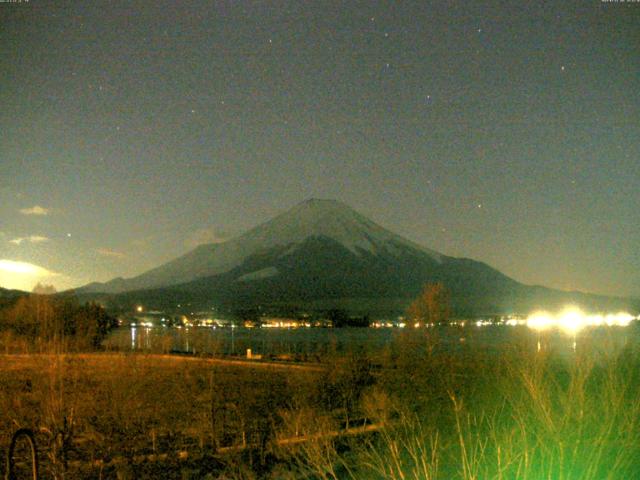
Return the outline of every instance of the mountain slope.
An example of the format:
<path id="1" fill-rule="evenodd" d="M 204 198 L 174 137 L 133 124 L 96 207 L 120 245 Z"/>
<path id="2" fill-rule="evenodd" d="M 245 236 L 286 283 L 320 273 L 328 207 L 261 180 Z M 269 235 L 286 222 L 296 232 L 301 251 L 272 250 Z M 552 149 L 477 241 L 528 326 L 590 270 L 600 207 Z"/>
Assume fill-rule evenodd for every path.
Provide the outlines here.
<path id="1" fill-rule="evenodd" d="M 568 304 L 575 304 L 590 309 L 637 309 L 638 305 L 630 304 L 627 300 L 523 285 L 482 263 L 473 260 L 443 257 L 438 262 L 422 251 L 393 249 L 375 254 L 368 252 L 354 253 L 334 240 L 319 236 L 309 238 L 294 247 L 277 247 L 249 257 L 240 265 L 227 272 L 164 288 L 127 292 L 111 297 L 110 303 L 128 308 L 140 303 L 157 308 L 172 310 L 178 304 L 189 304 L 191 309 L 207 309 L 214 305 L 230 311 L 260 308 L 266 311 L 308 311 L 341 307 L 360 314 L 397 314 L 402 312 L 426 282 L 443 282 L 450 291 L 454 315 L 467 316 L 494 314 L 525 313 L 541 308 L 556 309 Z"/>
<path id="2" fill-rule="evenodd" d="M 0 287 L 0 307 L 4 307 L 4 306 L 13 304 L 16 299 L 22 296 L 26 296 L 31 295 L 27 292 L 16 290 L 11 290 Z"/>
<path id="3" fill-rule="evenodd" d="M 188 253 L 168 263 L 130 279 L 119 278 L 103 284 L 95 283 L 86 286 L 80 291 L 115 293 L 131 290 L 155 288 L 188 282 L 202 277 L 222 274 L 240 265 L 248 257 L 273 248 L 296 245 L 311 237 L 321 236 L 332 239 L 353 253 L 374 252 L 387 248 L 410 249 L 421 251 L 438 261 L 442 258 L 440 254 L 413 243 L 387 230 L 364 217 L 343 203 L 331 200 L 312 199 L 298 205 L 271 220 L 256 227 L 239 237 L 223 243 L 202 245 Z"/>
<path id="4" fill-rule="evenodd" d="M 228 242 L 212 245 L 203 245 L 175 260 L 132 279 L 116 279 L 106 284 L 91 284 L 80 293 L 110 292 L 109 304 L 129 307 L 137 302 L 163 309 L 175 308 L 177 304 L 190 304 L 192 308 L 225 307 L 230 310 L 256 307 L 312 310 L 330 307 L 345 307 L 365 313 L 401 312 L 428 282 L 443 282 L 450 292 L 454 311 L 458 315 L 525 313 L 538 308 L 557 308 L 569 302 L 589 308 L 639 308 L 626 300 L 523 285 L 485 264 L 470 259 L 449 257 L 415 244 L 381 227 L 338 201 L 310 200 Z"/>
<path id="5" fill-rule="evenodd" d="M 3 298 L 14 298 L 19 296 L 28 295 L 28 292 L 26 292 L 18 290 L 13 290 L 7 289 L 0 287 L 0 299 Z"/>

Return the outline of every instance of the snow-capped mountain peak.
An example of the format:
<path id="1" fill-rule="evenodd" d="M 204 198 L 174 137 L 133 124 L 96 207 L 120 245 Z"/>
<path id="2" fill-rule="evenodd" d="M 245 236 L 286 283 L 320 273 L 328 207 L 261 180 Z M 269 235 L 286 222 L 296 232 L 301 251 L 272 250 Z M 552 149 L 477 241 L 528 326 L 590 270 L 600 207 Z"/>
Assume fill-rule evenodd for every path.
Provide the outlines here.
<path id="1" fill-rule="evenodd" d="M 90 290 L 117 291 L 151 288 L 182 283 L 206 276 L 222 274 L 236 267 L 253 255 L 280 247 L 286 247 L 290 251 L 310 238 L 319 237 L 327 238 L 339 244 L 357 256 L 366 253 L 376 255 L 380 253 L 391 254 L 407 250 L 420 252 L 427 255 L 437 262 L 441 262 L 442 256 L 438 253 L 416 244 L 387 230 L 360 214 L 344 203 L 335 200 L 309 199 L 266 222 L 257 226 L 240 236 L 222 243 L 201 245 L 190 252 L 168 263 L 135 277 L 116 284 L 92 285 Z"/>
<path id="2" fill-rule="evenodd" d="M 412 243 L 374 223 L 345 204 L 336 200 L 310 199 L 295 206 L 291 209 L 269 221 L 258 226 L 239 238 L 245 242 L 255 243 L 265 247 L 271 247 L 299 243 L 310 237 L 321 236 L 329 238 L 339 243 L 354 253 L 361 251 L 375 253 L 377 249 L 387 246 L 402 244 L 423 250 L 439 260 L 440 254 Z"/>

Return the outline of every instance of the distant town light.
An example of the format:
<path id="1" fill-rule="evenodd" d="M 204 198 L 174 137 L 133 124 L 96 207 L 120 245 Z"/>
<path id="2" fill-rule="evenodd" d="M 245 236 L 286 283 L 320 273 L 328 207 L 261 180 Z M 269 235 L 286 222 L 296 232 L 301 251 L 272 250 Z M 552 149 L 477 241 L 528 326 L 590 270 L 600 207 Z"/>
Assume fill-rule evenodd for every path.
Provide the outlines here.
<path id="1" fill-rule="evenodd" d="M 574 335 L 579 331 L 586 327 L 604 326 L 602 325 L 625 327 L 637 318 L 626 312 L 621 312 L 614 314 L 586 314 L 576 307 L 567 307 L 559 315 L 553 315 L 547 312 L 535 312 L 527 318 L 526 323 L 529 328 L 541 331 L 547 329 L 556 327 L 570 334 Z"/>
<path id="2" fill-rule="evenodd" d="M 560 317 L 558 324 L 560 328 L 568 333 L 574 334 L 588 325 L 587 318 L 583 312 L 579 309 L 570 307 L 563 312 Z"/>
<path id="3" fill-rule="evenodd" d="M 545 312 L 536 312 L 527 318 L 526 323 L 529 328 L 541 331 L 542 330 L 546 330 L 554 326 L 554 321 L 549 313 Z"/>

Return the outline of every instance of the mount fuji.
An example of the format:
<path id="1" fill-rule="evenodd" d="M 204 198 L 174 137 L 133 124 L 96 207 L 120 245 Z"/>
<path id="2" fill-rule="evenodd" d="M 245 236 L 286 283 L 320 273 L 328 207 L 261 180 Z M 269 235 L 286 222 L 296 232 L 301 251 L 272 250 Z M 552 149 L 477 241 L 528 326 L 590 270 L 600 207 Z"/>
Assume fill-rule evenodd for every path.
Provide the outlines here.
<path id="1" fill-rule="evenodd" d="M 318 309 L 340 307 L 359 312 L 400 312 L 427 282 L 442 282 L 450 292 L 454 312 L 459 315 L 524 313 L 532 308 L 549 308 L 569 302 L 587 307 L 628 307 L 628 302 L 622 299 L 523 285 L 485 264 L 474 260 L 447 256 L 410 241 L 380 226 L 339 201 L 310 199 L 238 237 L 222 243 L 201 245 L 181 257 L 130 279 L 118 278 L 106 283 L 94 283 L 77 290 L 82 296 L 106 299 L 109 304 L 124 305 L 140 302 L 164 308 L 188 302 L 195 306 L 225 305 L 229 307 L 274 306 L 285 308 Z"/>

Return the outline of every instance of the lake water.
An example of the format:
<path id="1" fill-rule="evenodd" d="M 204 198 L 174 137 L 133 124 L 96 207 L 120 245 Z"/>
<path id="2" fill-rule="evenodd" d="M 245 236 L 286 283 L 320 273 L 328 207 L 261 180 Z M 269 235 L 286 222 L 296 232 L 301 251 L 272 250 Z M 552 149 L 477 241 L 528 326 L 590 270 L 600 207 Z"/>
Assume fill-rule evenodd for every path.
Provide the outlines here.
<path id="1" fill-rule="evenodd" d="M 235 355 L 245 355 L 248 348 L 254 354 L 273 356 L 287 356 L 310 359 L 319 359 L 332 352 L 361 351 L 375 354 L 394 342 L 401 339 L 438 345 L 448 350 L 460 350 L 475 348 L 497 351 L 513 347 L 537 350 L 548 350 L 568 356 L 585 347 L 607 350 L 640 343 L 640 326 L 638 321 L 626 327 L 591 327 L 571 335 L 556 329 L 539 333 L 524 326 L 495 325 L 455 327 L 445 326 L 415 329 L 409 328 L 345 328 L 341 329 L 323 328 L 287 328 L 199 327 L 184 328 L 162 327 L 122 327 L 113 332 L 106 342 L 108 347 L 122 351 L 174 352 Z"/>

